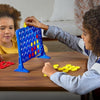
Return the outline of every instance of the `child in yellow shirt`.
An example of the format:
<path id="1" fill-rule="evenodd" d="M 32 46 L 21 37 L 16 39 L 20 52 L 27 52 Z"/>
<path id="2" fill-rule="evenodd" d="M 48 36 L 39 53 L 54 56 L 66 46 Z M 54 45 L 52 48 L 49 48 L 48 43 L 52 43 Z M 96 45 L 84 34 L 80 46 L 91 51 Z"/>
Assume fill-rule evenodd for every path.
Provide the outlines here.
<path id="1" fill-rule="evenodd" d="M 5 54 L 18 53 L 17 43 L 15 35 L 15 30 L 19 28 L 19 23 L 21 20 L 21 13 L 19 11 L 7 4 L 0 4 L 0 54 Z M 44 51 L 47 52 L 48 52 L 48 48 L 44 45 Z"/>

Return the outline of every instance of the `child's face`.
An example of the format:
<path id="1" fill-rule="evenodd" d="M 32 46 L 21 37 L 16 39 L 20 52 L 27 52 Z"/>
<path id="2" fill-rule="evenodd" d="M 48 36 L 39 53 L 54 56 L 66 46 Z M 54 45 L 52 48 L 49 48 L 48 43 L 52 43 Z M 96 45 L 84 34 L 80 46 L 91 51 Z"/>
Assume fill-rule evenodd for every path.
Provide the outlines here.
<path id="1" fill-rule="evenodd" d="M 11 40 L 13 37 L 15 33 L 14 24 L 14 22 L 12 18 L 8 17 L 1 17 L 0 20 L 0 44 L 7 43 L 11 42 Z"/>
<path id="2" fill-rule="evenodd" d="M 90 39 L 90 35 L 89 32 L 85 29 L 83 27 L 83 32 L 81 36 L 84 42 L 86 50 L 87 49 L 88 50 L 92 50 L 92 46 L 90 42 L 89 43 Z"/>

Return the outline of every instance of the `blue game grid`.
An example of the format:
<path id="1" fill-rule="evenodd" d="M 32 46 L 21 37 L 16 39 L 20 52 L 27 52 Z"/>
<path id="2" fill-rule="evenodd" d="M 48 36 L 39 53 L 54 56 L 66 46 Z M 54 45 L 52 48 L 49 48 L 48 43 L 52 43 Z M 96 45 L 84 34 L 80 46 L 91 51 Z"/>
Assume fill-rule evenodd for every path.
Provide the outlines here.
<path id="1" fill-rule="evenodd" d="M 31 26 L 26 26 L 28 27 L 18 29 L 17 31 L 16 29 L 16 34 L 18 49 L 19 59 L 19 63 L 18 68 L 13 71 L 22 72 L 26 72 L 26 73 L 30 71 L 26 69 L 25 69 L 23 65 L 23 63 L 24 63 L 31 59 L 35 57 L 49 59 L 51 58 L 45 54 L 42 40 L 41 30 L 42 29 Z"/>

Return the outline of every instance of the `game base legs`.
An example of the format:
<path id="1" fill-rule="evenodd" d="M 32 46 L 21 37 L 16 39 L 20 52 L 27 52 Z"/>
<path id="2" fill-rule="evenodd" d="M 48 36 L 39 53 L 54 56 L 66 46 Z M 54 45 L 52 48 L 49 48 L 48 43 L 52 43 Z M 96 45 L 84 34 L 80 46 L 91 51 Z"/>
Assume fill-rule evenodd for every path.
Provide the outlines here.
<path id="1" fill-rule="evenodd" d="M 24 72 L 28 73 L 30 71 L 24 68 L 20 68 L 22 69 L 19 68 L 17 69 L 16 69 L 13 71 L 20 72 Z"/>
<path id="2" fill-rule="evenodd" d="M 36 57 L 39 58 L 50 59 L 50 57 L 46 55 L 41 55 Z"/>

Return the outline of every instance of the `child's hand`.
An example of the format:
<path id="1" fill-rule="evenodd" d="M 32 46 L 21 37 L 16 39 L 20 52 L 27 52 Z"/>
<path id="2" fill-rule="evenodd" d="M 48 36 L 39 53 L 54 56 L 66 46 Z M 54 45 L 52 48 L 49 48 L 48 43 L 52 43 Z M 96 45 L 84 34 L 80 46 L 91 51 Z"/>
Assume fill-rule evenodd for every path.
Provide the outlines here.
<path id="1" fill-rule="evenodd" d="M 32 17 L 27 17 L 25 20 L 25 24 L 28 26 L 33 26 L 39 28 L 41 28 L 45 30 L 48 30 L 48 25 L 46 25 L 37 20 L 34 16 L 30 16 Z"/>
<path id="2" fill-rule="evenodd" d="M 56 72 L 57 72 L 52 66 L 49 62 L 46 62 L 43 67 L 42 72 L 45 74 L 49 77 Z"/>
<path id="3" fill-rule="evenodd" d="M 42 27 L 40 26 L 40 22 L 33 16 L 29 17 L 28 16 L 25 20 L 25 24 L 28 26 L 33 26 L 38 28 Z"/>

